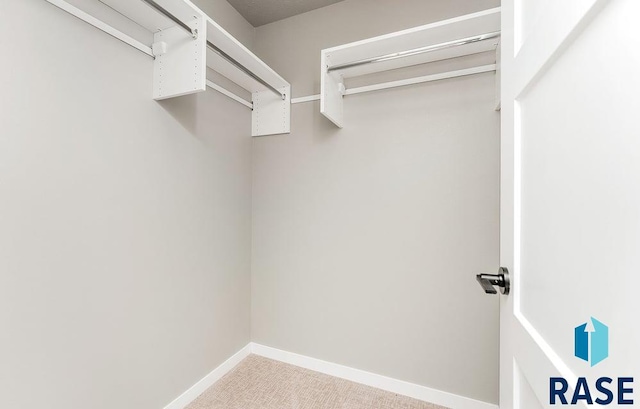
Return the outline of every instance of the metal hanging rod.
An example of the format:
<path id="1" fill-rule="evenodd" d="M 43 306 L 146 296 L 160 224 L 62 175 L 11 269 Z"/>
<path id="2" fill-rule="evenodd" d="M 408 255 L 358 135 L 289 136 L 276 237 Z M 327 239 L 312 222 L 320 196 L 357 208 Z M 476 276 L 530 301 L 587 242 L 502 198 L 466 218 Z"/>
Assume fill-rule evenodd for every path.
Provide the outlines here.
<path id="1" fill-rule="evenodd" d="M 328 72 L 350 68 L 370 64 L 393 60 L 406 57 L 455 47 L 495 38 L 500 37 L 500 32 L 496 31 L 479 35 L 437 44 L 400 52 L 385 55 L 343 64 L 332 66 L 327 69 Z"/>
<path id="2" fill-rule="evenodd" d="M 171 20 L 190 34 L 193 38 L 197 38 L 198 34 L 197 29 L 193 29 L 183 22 L 178 18 L 153 0 L 142 0 L 147 4 Z"/>
<path id="3" fill-rule="evenodd" d="M 237 68 L 272 91 L 286 101 L 286 94 L 277 89 L 255 74 L 239 62 L 209 41 L 206 41 L 208 47 Z M 193 38 L 197 38 L 198 34 L 197 29 L 193 29 L 153 0 L 142 0 L 147 4 L 174 22 L 190 34 Z"/>
<path id="4" fill-rule="evenodd" d="M 286 94 L 282 92 L 265 81 L 261 78 L 256 75 L 243 65 L 239 62 L 209 41 L 207 39 L 207 45 L 209 49 L 210 49 L 235 66 L 237 68 L 249 76 L 263 85 L 276 94 L 281 96 L 282 100 L 286 100 Z"/>

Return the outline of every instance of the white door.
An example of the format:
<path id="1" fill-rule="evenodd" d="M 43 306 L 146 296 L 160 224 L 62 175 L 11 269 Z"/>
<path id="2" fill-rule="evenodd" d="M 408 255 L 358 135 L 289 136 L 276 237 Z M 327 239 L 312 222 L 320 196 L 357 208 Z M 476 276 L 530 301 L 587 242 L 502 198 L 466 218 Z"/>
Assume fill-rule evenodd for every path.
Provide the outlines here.
<path id="1" fill-rule="evenodd" d="M 608 403 L 609 407 L 640 407 L 640 150 L 640 0 L 503 0 L 501 55 L 502 152 L 501 263 L 511 271 L 512 295 L 501 297 L 501 408 L 596 407 Z M 568 388 L 563 394 L 563 378 Z M 576 387 L 575 405 L 571 406 Z"/>

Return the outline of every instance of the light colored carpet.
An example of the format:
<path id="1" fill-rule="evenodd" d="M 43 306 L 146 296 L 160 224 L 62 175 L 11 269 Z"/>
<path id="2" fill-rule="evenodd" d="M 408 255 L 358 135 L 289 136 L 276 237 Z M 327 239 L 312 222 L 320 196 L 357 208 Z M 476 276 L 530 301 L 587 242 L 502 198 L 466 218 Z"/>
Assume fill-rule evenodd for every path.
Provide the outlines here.
<path id="1" fill-rule="evenodd" d="M 439 406 L 323 374 L 255 355 L 250 355 L 231 371 L 189 405 L 186 409 L 447 409 Z"/>

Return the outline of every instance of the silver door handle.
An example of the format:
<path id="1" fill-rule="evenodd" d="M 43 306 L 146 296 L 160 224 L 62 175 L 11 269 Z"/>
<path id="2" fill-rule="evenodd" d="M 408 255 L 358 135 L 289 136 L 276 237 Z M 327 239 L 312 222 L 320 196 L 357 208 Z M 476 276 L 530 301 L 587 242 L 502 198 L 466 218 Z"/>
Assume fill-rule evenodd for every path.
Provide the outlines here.
<path id="1" fill-rule="evenodd" d="M 483 289 L 487 294 L 498 294 L 494 286 L 498 286 L 500 290 L 503 295 L 508 295 L 510 290 L 510 282 L 508 269 L 504 267 L 500 267 L 498 274 L 489 274 L 485 273 L 477 274 L 476 277 L 477 280 Z"/>

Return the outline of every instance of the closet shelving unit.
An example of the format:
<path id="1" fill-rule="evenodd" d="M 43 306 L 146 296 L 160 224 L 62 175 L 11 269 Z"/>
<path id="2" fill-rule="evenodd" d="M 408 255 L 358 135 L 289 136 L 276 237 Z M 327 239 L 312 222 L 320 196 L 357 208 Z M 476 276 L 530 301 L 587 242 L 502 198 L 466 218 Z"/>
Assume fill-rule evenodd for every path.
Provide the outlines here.
<path id="1" fill-rule="evenodd" d="M 496 71 L 496 63 L 454 71 L 349 89 L 345 88 L 345 79 L 385 71 L 491 51 L 497 54 L 500 34 L 500 8 L 498 7 L 389 34 L 321 50 L 321 113 L 341 129 L 344 125 L 343 96 L 384 89 L 486 72 Z"/>
<path id="2" fill-rule="evenodd" d="M 290 132 L 290 84 L 190 1 L 186 0 L 100 0 L 100 2 L 153 33 L 153 45 L 146 45 L 63 0 L 45 0 L 154 58 L 153 81 L 153 99 L 160 100 L 205 91 L 207 86 L 222 93 L 252 109 L 252 136 L 260 136 Z M 206 79 L 207 67 L 219 73 L 251 93 L 251 102 Z"/>

